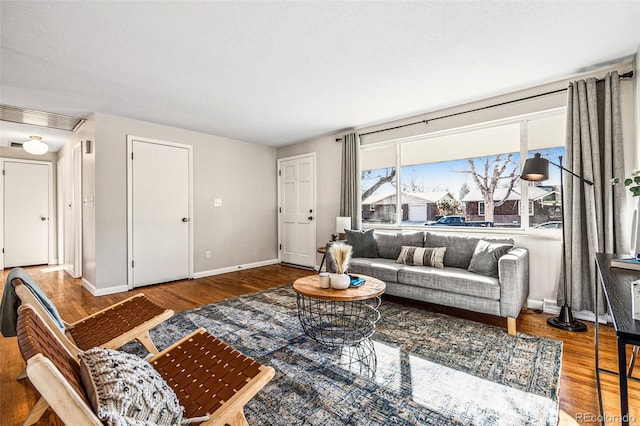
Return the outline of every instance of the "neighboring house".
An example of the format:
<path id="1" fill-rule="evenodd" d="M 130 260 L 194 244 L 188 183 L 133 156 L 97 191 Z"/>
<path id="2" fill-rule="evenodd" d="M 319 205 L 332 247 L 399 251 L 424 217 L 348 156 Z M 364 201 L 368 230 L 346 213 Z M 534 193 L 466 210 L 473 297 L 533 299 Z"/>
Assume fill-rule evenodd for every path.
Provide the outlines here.
<path id="1" fill-rule="evenodd" d="M 529 194 L 528 213 L 530 223 L 540 223 L 552 220 L 561 220 L 561 209 L 560 194 L 553 186 L 529 186 Z M 521 195 L 515 187 L 508 195 L 504 203 L 494 208 L 494 223 L 498 226 L 519 226 L 521 222 L 520 211 Z M 480 221 L 485 220 L 485 201 L 481 191 L 476 189 L 469 192 L 461 201 L 464 205 L 466 221 Z M 493 199 L 497 203 L 505 199 L 507 188 L 498 188 L 494 193 Z"/>
<path id="2" fill-rule="evenodd" d="M 455 199 L 452 195 L 445 191 L 439 191 L 437 192 L 424 192 L 416 193 L 402 192 L 401 196 L 402 214 L 402 221 L 423 223 L 430 220 L 434 220 L 439 213 L 437 207 L 437 202 L 444 199 Z M 362 202 L 362 215 L 363 221 L 382 223 L 394 222 L 396 217 L 396 192 L 391 193 L 375 194 L 370 196 Z"/>

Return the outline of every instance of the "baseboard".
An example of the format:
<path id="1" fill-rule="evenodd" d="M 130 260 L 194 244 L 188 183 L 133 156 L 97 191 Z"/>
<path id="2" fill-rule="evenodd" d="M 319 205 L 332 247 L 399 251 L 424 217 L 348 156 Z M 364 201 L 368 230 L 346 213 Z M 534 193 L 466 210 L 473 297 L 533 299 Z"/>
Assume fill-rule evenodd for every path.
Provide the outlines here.
<path id="1" fill-rule="evenodd" d="M 228 267 L 211 270 L 196 272 L 193 273 L 193 278 L 195 279 L 210 276 L 233 272 L 246 269 L 250 269 L 265 266 L 271 265 L 280 263 L 277 258 L 268 260 L 246 264 L 236 265 Z"/>
<path id="2" fill-rule="evenodd" d="M 96 289 L 95 285 L 87 280 L 83 276 L 82 281 L 82 286 L 88 290 L 93 296 L 100 296 L 118 293 L 125 292 L 129 290 L 126 284 L 118 286 L 101 289 Z"/>
<path id="3" fill-rule="evenodd" d="M 528 299 L 527 298 L 526 304 L 528 309 L 538 310 L 543 311 L 544 307 L 544 302 L 540 300 Z"/>

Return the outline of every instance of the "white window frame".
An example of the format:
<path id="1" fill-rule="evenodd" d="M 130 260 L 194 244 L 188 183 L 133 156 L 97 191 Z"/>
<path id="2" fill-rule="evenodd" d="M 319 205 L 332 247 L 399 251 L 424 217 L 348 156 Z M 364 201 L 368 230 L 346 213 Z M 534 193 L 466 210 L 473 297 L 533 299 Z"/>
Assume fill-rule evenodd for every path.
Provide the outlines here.
<path id="1" fill-rule="evenodd" d="M 401 168 L 402 170 L 401 148 L 402 144 L 428 140 L 435 138 L 454 134 L 479 130 L 485 128 L 501 126 L 516 123 L 520 123 L 520 150 L 521 168 L 528 155 L 529 150 L 528 145 L 528 137 L 527 122 L 561 114 L 566 112 L 566 107 L 563 106 L 558 108 L 506 118 L 439 131 L 431 133 L 361 145 L 360 150 L 363 151 L 380 148 L 385 146 L 392 145 L 396 145 L 396 189 L 397 195 L 396 200 L 396 211 L 402 211 L 401 200 Z M 390 225 L 384 224 L 373 224 L 363 223 L 363 227 L 390 228 L 395 228 L 402 227 L 402 215 L 397 215 L 395 223 Z M 528 196 L 528 189 L 527 182 L 521 182 L 520 193 L 522 194 L 520 202 L 526 202 L 529 207 L 531 207 Z M 529 215 L 523 215 L 519 204 L 518 209 L 521 218 L 520 229 L 529 229 Z M 480 203 L 485 204 L 479 201 L 478 212 L 480 216 Z M 359 200 L 360 209 L 362 208 L 361 200 Z M 490 232 L 491 230 L 483 229 Z"/>
<path id="2" fill-rule="evenodd" d="M 485 202 L 483 201 L 479 201 L 478 204 L 478 215 L 480 216 L 484 216 L 485 214 Z"/>

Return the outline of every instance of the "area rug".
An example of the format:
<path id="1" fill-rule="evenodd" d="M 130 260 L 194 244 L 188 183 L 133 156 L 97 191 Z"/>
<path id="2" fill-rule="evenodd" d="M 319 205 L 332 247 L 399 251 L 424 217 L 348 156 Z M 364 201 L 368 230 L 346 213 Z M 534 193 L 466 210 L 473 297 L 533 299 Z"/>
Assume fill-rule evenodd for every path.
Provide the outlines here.
<path id="1" fill-rule="evenodd" d="M 240 351 L 264 364 L 275 368 L 276 376 L 246 405 L 245 412 L 249 425 L 556 425 L 558 421 L 558 394 L 561 368 L 562 342 L 520 333 L 511 337 L 503 329 L 384 301 L 381 307 L 382 318 L 372 341 L 375 352 L 373 370 L 358 368 L 361 362 L 346 364 L 345 353 L 324 347 L 306 336 L 299 323 L 294 292 L 289 284 L 280 287 L 181 312 L 151 331 L 151 337 L 161 349 L 199 327 L 203 327 Z M 129 343 L 124 350 L 142 355 L 142 346 Z"/>

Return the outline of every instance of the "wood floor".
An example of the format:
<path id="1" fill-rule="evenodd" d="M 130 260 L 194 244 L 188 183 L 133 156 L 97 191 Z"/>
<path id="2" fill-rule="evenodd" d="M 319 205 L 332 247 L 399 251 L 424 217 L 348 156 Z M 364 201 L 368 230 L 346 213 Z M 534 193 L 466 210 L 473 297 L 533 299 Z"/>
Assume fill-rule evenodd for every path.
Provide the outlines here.
<path id="1" fill-rule="evenodd" d="M 564 341 L 560 391 L 561 424 L 596 424 L 598 420 L 598 410 L 594 368 L 594 336 L 592 323 L 588 323 L 587 333 L 571 333 L 549 327 L 546 323 L 547 315 L 525 309 L 517 320 L 517 330 L 529 334 L 559 339 Z M 141 291 L 158 304 L 178 312 L 232 297 L 280 285 L 309 274 L 311 271 L 280 265 L 274 265 L 194 280 L 144 287 Z M 94 297 L 82 287 L 80 281 L 72 279 L 58 267 L 32 267 L 27 269 L 58 308 L 62 317 L 70 323 L 132 295 L 132 292 L 98 297 Z M 26 379 L 19 382 L 15 379 L 24 366 L 15 338 L 0 339 L 0 425 L 19 425 L 37 399 L 37 395 Z M 616 376 L 601 375 L 608 424 L 620 424 L 619 405 Z M 431 305 L 405 301 L 401 299 L 388 297 L 386 299 L 507 328 L 505 319 Z M 611 326 L 600 326 L 601 351 L 600 356 L 601 367 L 616 370 L 617 361 L 615 336 Z M 631 415 L 640 420 L 640 385 L 636 382 L 630 382 Z M 37 424 L 60 424 L 55 415 L 49 412 Z M 8 271 L 3 271 L 0 285 L 4 285 Z M 640 377 L 640 367 L 637 373 Z"/>

